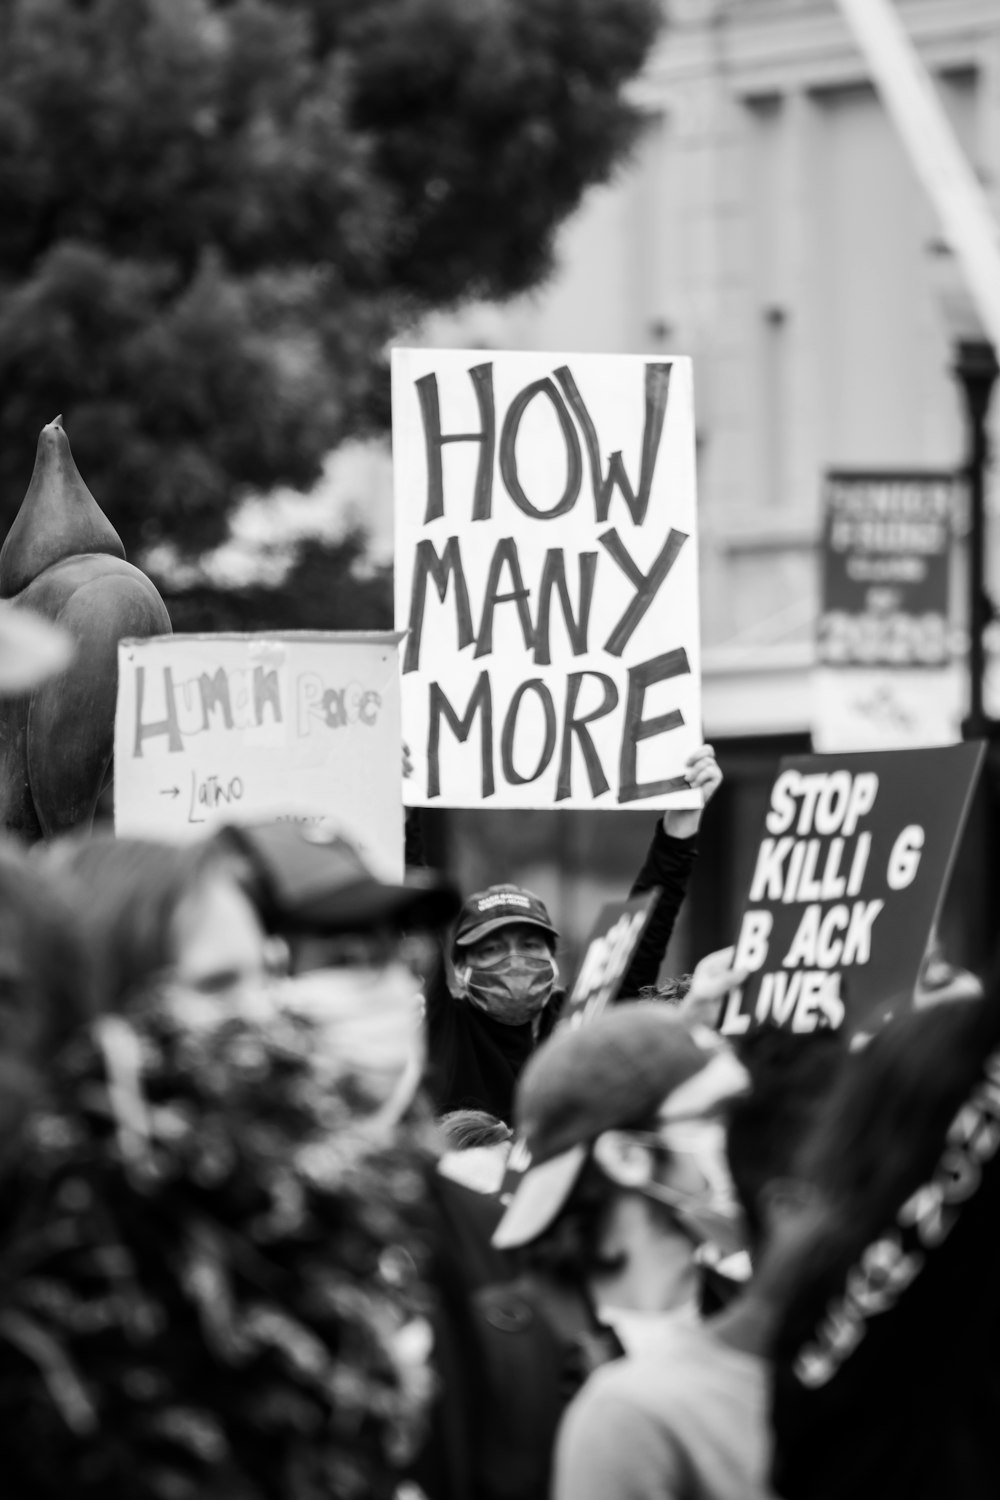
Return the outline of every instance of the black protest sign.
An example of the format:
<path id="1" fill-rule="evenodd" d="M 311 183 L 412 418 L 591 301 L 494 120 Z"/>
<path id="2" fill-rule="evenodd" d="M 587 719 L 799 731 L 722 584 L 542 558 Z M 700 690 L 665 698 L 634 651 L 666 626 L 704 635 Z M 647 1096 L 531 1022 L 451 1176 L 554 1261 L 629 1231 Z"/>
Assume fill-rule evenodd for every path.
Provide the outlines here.
<path id="1" fill-rule="evenodd" d="M 577 977 L 564 1005 L 558 1026 L 577 1025 L 594 1019 L 618 998 L 622 984 L 659 896 L 659 889 L 654 889 L 630 899 L 606 904 L 602 909 L 589 936 Z"/>
<path id="2" fill-rule="evenodd" d="M 684 776 L 685 759 L 701 744 L 697 553 L 692 370 L 688 359 L 398 349 L 393 351 L 393 426 L 396 618 L 406 634 L 402 668 L 403 731 L 414 761 L 405 791 L 411 806 L 536 807 L 699 806 Z"/>
<path id="3" fill-rule="evenodd" d="M 729 997 L 719 1025 L 724 1034 L 737 1036 L 768 1023 L 807 1033 L 823 1027 L 854 1029 L 909 1002 L 964 823 L 983 756 L 980 743 L 938 749 L 794 758 L 783 761 L 773 786 L 733 961 L 750 975 L 744 986 Z"/>
<path id="4" fill-rule="evenodd" d="M 932 667 L 949 662 L 949 565 L 957 482 L 954 475 L 916 472 L 838 473 L 827 475 L 824 498 L 822 599 L 817 642 L 818 661 L 830 666 Z"/>

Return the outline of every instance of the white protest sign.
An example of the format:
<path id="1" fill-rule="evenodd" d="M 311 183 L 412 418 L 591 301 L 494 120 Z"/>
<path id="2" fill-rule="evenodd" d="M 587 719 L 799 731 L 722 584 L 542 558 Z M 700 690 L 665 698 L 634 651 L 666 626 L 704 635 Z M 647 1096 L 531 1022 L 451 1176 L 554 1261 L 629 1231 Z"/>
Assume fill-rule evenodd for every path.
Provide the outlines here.
<path id="1" fill-rule="evenodd" d="M 392 364 L 396 548 L 396 626 L 406 633 L 402 673 L 403 728 L 416 768 L 404 791 L 412 805 L 502 808 L 699 807 L 683 776 L 685 759 L 702 743 L 692 367 L 689 359 L 396 349 Z"/>
<path id="2" fill-rule="evenodd" d="M 168 636 L 120 642 L 115 741 L 115 828 L 119 834 L 178 840 L 196 838 L 221 823 L 281 817 L 306 822 L 332 821 L 351 836 L 379 874 L 400 878 L 404 867 L 400 720 L 397 634 L 292 632 L 285 634 L 217 634 Z"/>

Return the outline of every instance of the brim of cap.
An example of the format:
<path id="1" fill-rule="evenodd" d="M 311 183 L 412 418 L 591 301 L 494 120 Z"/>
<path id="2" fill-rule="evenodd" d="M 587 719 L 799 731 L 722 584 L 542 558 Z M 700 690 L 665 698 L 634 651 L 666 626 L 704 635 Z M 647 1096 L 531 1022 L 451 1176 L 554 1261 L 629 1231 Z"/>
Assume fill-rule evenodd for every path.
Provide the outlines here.
<path id="1" fill-rule="evenodd" d="M 580 1144 L 572 1147 L 563 1153 L 526 1170 L 492 1238 L 494 1247 L 504 1250 L 520 1248 L 536 1240 L 555 1220 L 568 1198 L 587 1158 L 588 1146 Z"/>
<path id="2" fill-rule="evenodd" d="M 70 634 L 34 611 L 0 602 L 0 695 L 7 696 L 28 692 L 41 683 L 62 672 L 68 667 L 75 653 L 75 644 Z"/>
<path id="3" fill-rule="evenodd" d="M 447 884 L 409 885 L 384 884 L 372 878 L 344 886 L 296 905 L 293 910 L 276 910 L 273 918 L 282 931 L 323 935 L 351 932 L 382 926 L 397 928 L 442 928 L 453 920 L 461 904 L 457 892 Z"/>
<path id="4" fill-rule="evenodd" d="M 462 947 L 474 943 L 505 926 L 519 925 L 536 927 L 547 933 L 555 939 L 559 936 L 553 925 L 539 918 L 512 911 L 504 915 L 495 916 L 464 932 L 455 939 L 455 947 Z"/>

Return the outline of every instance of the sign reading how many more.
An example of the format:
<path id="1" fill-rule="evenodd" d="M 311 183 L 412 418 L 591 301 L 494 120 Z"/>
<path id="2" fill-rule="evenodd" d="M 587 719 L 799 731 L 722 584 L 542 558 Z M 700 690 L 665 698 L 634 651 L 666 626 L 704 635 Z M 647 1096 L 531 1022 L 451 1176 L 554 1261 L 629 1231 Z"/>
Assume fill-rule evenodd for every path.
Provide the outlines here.
<path id="1" fill-rule="evenodd" d="M 119 648 L 119 678 L 115 738 L 115 824 L 118 834 L 190 840 L 223 823 L 280 817 L 306 823 L 333 822 L 351 837 L 377 872 L 399 879 L 404 864 L 397 636 L 391 633 L 293 633 L 262 635 L 182 635 L 123 641 Z"/>
<path id="2" fill-rule="evenodd" d="M 692 369 L 688 359 L 400 350 L 393 351 L 393 436 L 396 507 L 396 621 L 407 634 L 403 657 L 403 729 L 415 766 L 405 792 L 412 805 L 519 807 L 697 806 L 701 802 L 682 777 L 685 760 L 701 741 Z"/>
<path id="3" fill-rule="evenodd" d="M 774 783 L 735 951 L 734 966 L 749 972 L 749 980 L 729 997 L 719 1026 L 724 1035 L 740 1035 L 767 1023 L 802 1032 L 846 1026 L 851 1031 L 909 1003 L 965 821 L 983 755 L 983 745 L 972 743 L 947 748 L 784 760 Z"/>

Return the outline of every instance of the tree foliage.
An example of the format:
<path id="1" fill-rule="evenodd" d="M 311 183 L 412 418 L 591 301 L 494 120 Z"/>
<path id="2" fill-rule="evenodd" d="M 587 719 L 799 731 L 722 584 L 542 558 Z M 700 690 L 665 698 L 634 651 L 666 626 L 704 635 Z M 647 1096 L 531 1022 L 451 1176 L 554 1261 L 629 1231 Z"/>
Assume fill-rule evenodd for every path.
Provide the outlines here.
<path id="1" fill-rule="evenodd" d="M 391 568 L 365 568 L 365 536 L 357 530 L 333 541 L 307 537 L 298 544 L 287 575 L 277 584 L 258 583 L 226 588 L 208 580 L 177 585 L 160 580 L 160 586 L 175 632 L 264 631 L 294 628 L 308 630 L 391 630 L 393 617 Z"/>
<path id="2" fill-rule="evenodd" d="M 660 0 L 3 0 L 0 16 L 0 522 L 8 525 L 27 487 L 37 430 L 61 410 L 82 472 L 132 552 L 165 538 L 192 554 L 222 538 L 228 512 L 245 494 L 281 484 L 309 487 L 325 454 L 346 437 L 383 429 L 388 419 L 387 342 L 426 311 L 476 297 L 504 298 L 536 284 L 550 266 L 554 233 L 589 184 L 607 178 L 635 136 L 640 119 L 622 90 L 647 55 L 659 21 Z"/>

